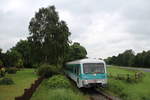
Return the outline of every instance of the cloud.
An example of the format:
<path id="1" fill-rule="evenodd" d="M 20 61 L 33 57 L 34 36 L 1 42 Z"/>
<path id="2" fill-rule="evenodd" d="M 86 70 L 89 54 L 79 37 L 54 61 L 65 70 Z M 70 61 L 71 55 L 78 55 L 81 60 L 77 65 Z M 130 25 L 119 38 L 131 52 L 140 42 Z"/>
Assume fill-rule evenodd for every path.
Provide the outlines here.
<path id="1" fill-rule="evenodd" d="M 60 19 L 66 21 L 72 34 L 70 38 L 74 41 L 80 42 L 86 48 L 88 52 L 88 56 L 93 57 L 100 57 L 105 58 L 109 56 L 116 55 L 120 52 L 122 52 L 127 49 L 132 49 L 138 52 L 145 50 L 150 50 L 150 42 L 149 38 L 150 30 L 150 1 L 148 0 L 90 0 L 34 0 L 1 0 L 0 3 L 1 4 L 0 9 L 0 48 L 2 48 L 6 51 L 13 46 L 21 39 L 25 39 L 28 35 L 28 27 L 30 19 L 34 16 L 35 12 L 37 12 L 39 8 L 44 7 L 51 5 L 55 5 L 56 9 L 59 13 Z"/>

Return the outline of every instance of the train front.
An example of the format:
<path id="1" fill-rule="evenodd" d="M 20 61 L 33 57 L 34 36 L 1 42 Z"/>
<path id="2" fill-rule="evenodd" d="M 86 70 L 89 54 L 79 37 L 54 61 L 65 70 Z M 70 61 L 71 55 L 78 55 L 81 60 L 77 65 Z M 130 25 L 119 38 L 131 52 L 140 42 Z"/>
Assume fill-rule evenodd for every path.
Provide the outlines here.
<path id="1" fill-rule="evenodd" d="M 82 82 L 83 87 L 87 87 L 102 86 L 102 87 L 106 86 L 107 82 L 107 78 L 106 67 L 105 63 L 84 63 L 83 66 Z"/>

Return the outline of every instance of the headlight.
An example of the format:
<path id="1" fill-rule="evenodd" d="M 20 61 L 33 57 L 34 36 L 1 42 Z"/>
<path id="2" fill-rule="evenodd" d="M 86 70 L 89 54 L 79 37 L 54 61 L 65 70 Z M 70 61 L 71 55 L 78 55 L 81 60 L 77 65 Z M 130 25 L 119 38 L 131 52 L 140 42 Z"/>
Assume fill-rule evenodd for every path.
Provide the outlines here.
<path id="1" fill-rule="evenodd" d="M 81 81 L 84 83 L 82 84 L 88 84 L 88 81 L 86 80 Z"/>
<path id="2" fill-rule="evenodd" d="M 104 80 L 97 80 L 97 83 L 99 83 L 103 81 Z"/>
<path id="3" fill-rule="evenodd" d="M 102 83 L 106 81 L 103 79 L 99 80 L 97 80 L 97 83 Z"/>

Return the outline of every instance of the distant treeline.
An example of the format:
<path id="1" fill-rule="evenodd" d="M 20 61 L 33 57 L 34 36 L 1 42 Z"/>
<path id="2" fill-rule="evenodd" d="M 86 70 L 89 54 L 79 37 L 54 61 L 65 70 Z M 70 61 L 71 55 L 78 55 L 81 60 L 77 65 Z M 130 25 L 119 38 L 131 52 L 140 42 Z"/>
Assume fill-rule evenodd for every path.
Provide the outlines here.
<path id="1" fill-rule="evenodd" d="M 125 52 L 118 54 L 118 56 L 115 56 L 109 57 L 106 59 L 105 60 L 107 64 L 110 64 L 122 66 L 127 66 L 142 67 L 150 67 L 150 50 L 148 51 L 144 51 L 140 53 L 135 54 L 133 50 L 131 48 L 130 50 L 126 50 Z"/>

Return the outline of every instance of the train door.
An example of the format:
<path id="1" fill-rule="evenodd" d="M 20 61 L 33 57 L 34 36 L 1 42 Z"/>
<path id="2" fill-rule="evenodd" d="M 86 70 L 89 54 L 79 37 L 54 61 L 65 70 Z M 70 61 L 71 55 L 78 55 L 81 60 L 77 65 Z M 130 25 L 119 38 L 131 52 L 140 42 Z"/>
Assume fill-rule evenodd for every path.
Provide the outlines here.
<path id="1" fill-rule="evenodd" d="M 79 79 L 80 71 L 80 66 L 78 64 L 75 68 L 76 79 L 77 85 L 79 83 Z"/>

